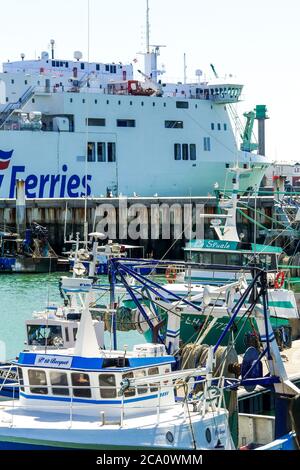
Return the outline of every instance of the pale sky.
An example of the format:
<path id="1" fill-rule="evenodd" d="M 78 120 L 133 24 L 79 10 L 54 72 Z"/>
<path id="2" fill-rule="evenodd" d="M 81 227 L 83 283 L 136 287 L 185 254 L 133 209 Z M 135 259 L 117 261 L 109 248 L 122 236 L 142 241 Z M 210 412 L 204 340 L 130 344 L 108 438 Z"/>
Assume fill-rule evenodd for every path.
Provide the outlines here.
<path id="1" fill-rule="evenodd" d="M 239 114 L 250 110 L 257 104 L 267 104 L 270 119 L 267 123 L 267 152 L 271 159 L 300 161 L 300 152 L 298 148 L 300 96 L 300 0 L 215 0 L 211 2 L 200 0 L 150 0 L 151 44 L 167 45 L 161 50 L 160 64 L 165 64 L 166 72 L 162 79 L 166 81 L 183 81 L 183 53 L 187 55 L 188 79 L 195 81 L 195 69 L 202 69 L 208 77 L 212 75 L 208 64 L 213 63 L 220 76 L 232 74 L 244 87 L 243 102 L 238 105 Z M 19 60 L 21 51 L 25 53 L 27 59 L 37 58 L 43 50 L 48 50 L 51 37 L 56 40 L 56 58 L 71 59 L 75 50 L 81 50 L 86 60 L 105 62 L 131 62 L 135 58 L 139 59 L 138 68 L 142 67 L 142 57 L 136 54 L 145 49 L 145 10 L 146 0 L 90 0 L 90 49 L 88 55 L 88 0 L 0 0 L 1 21 L 0 36 L 0 61 Z"/>

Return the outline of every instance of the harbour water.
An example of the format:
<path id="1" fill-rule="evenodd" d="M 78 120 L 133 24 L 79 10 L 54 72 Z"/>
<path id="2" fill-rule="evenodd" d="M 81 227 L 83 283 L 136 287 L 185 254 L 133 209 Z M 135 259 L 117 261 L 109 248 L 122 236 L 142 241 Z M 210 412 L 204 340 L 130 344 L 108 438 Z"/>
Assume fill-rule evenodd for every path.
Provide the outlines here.
<path id="1" fill-rule="evenodd" d="M 14 359 L 24 347 L 25 335 L 25 320 L 31 318 L 33 312 L 45 309 L 46 306 L 52 303 L 61 304 L 62 300 L 60 296 L 58 285 L 62 273 L 53 273 L 51 274 L 23 274 L 0 275 L 1 294 L 0 307 L 1 320 L 0 333 L 1 354 L 0 361 Z M 143 336 L 133 331 L 134 332 L 118 333 L 118 346 L 121 350 L 126 344 L 130 350 L 134 344 L 145 342 Z M 110 334 L 105 332 L 106 347 L 110 346 Z M 5 349 L 6 358 L 2 356 Z M 106 281 L 105 277 L 101 277 L 103 281 Z"/>

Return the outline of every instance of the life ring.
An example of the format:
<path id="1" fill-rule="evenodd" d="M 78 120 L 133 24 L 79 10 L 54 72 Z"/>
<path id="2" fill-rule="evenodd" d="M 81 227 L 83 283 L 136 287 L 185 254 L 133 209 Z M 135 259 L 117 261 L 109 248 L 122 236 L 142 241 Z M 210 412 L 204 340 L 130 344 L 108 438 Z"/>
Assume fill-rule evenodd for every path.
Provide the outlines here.
<path id="1" fill-rule="evenodd" d="M 166 270 L 166 271 L 165 275 L 168 282 L 169 283 L 174 283 L 176 281 L 177 271 L 175 266 L 168 266 Z"/>
<path id="2" fill-rule="evenodd" d="M 284 271 L 279 271 L 276 275 L 274 285 L 275 289 L 279 289 L 283 286 L 285 279 L 285 275 Z"/>

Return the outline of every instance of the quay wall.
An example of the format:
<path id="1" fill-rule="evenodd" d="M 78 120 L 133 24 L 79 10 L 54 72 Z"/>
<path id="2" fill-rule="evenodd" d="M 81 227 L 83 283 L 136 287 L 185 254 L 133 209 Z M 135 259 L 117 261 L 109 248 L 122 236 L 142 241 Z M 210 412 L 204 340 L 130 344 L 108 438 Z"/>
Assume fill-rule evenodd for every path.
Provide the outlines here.
<path id="1" fill-rule="evenodd" d="M 83 239 L 85 214 L 87 218 L 89 232 L 99 229 L 99 221 L 102 228 L 106 228 L 103 221 L 103 216 L 112 230 L 108 237 L 127 244 L 144 246 L 144 256 L 162 257 L 168 249 L 168 258 L 174 258 L 181 259 L 183 255 L 182 247 L 190 237 L 187 230 L 178 237 L 182 231 L 178 225 L 178 220 L 184 223 L 186 213 L 192 214 L 194 228 L 196 215 L 201 210 L 206 214 L 215 214 L 218 219 L 216 197 L 168 197 L 164 198 L 154 197 L 150 198 L 132 197 L 130 198 L 80 198 L 34 199 L 26 199 L 26 223 L 28 228 L 33 221 L 48 229 L 50 243 L 58 254 L 62 253 L 64 245 L 64 237 L 74 239 L 78 231 Z M 272 196 L 254 197 L 241 197 L 240 201 L 248 205 L 246 214 L 253 218 L 254 214 L 253 208 L 256 207 L 260 213 L 257 217 L 257 221 L 266 227 L 270 228 L 270 220 L 265 216 L 272 217 L 274 200 Z M 12 199 L 0 199 L 0 229 L 16 231 L 16 201 Z M 120 220 L 129 224 L 134 218 L 136 206 L 143 209 L 144 218 L 141 224 L 141 237 L 132 239 L 129 233 L 124 232 L 124 227 L 120 228 Z M 238 232 L 244 234 L 243 241 L 253 241 L 254 234 L 253 223 L 248 219 L 239 213 L 237 217 Z M 203 226 L 203 237 L 215 239 L 214 231 L 211 227 L 211 220 L 202 216 L 201 222 Z M 169 237 L 163 236 L 163 224 L 165 220 L 162 215 L 161 208 L 170 208 L 169 225 L 170 223 Z M 263 230 L 256 229 L 257 242 L 263 242 L 264 237 Z"/>

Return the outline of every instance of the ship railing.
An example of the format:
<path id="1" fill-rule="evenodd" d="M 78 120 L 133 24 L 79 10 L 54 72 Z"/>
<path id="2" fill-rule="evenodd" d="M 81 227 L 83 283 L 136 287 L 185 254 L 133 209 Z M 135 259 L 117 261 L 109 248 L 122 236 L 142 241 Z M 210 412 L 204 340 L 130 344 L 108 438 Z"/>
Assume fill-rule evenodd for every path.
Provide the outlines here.
<path id="1" fill-rule="evenodd" d="M 25 105 L 34 94 L 35 92 L 35 88 L 33 85 L 26 90 L 16 102 L 10 103 L 3 109 L 0 115 L 0 130 L 6 122 L 7 120 L 10 116 L 16 109 L 21 108 Z"/>
<path id="2" fill-rule="evenodd" d="M 177 405 L 179 411 L 173 414 L 173 419 L 177 420 L 181 412 L 184 422 L 188 422 L 192 412 L 203 417 L 209 412 L 217 415 L 225 410 L 224 389 L 225 377 L 214 377 L 213 385 L 204 377 L 190 377 L 191 380 L 185 380 L 188 376 L 183 374 L 179 375 L 183 380 L 168 380 L 168 373 L 163 378 L 170 383 L 157 382 L 159 376 L 152 375 L 150 384 L 149 377 L 139 378 L 139 382 L 144 379 L 144 384 L 137 384 L 128 388 L 128 393 L 134 389 L 135 396 L 142 398 L 148 396 L 144 391 L 146 386 L 150 392 L 150 387 L 155 390 L 150 398 L 157 401 L 147 406 L 145 399 L 134 404 L 126 402 L 126 391 L 123 386 L 117 387 L 108 386 L 48 385 L 41 384 L 37 385 L 13 384 L 14 393 L 11 400 L 0 405 L 0 411 L 6 412 L 5 422 L 7 422 L 7 411 L 10 415 L 9 426 L 13 427 L 18 424 L 15 421 L 15 415 L 19 416 L 22 409 L 28 414 L 28 410 L 35 412 L 61 413 L 67 423 L 67 428 L 71 428 L 77 416 L 82 420 L 85 416 L 88 422 L 99 422 L 101 426 L 112 425 L 123 427 L 127 419 L 156 414 L 156 424 L 163 422 L 164 414 Z M 68 390 L 69 395 L 57 394 L 58 400 L 64 397 L 69 398 L 69 402 L 56 401 L 53 407 L 46 404 L 42 406 L 41 402 L 46 394 L 40 394 L 41 400 L 35 405 L 32 399 L 27 403 L 21 403 L 15 390 L 19 389 L 24 392 L 24 387 L 33 390 L 46 390 L 57 389 Z M 78 397 L 74 395 L 74 389 L 87 390 L 116 390 L 116 400 L 120 400 L 114 405 L 112 397 L 109 400 L 109 411 L 101 408 L 101 403 L 97 404 L 92 403 L 95 399 L 91 398 L 91 404 L 87 400 L 85 404 L 77 402 Z M 175 394 L 176 399 L 167 401 L 162 399 L 170 392 Z M 36 393 L 34 399 L 39 400 Z M 54 396 L 50 394 L 53 403 Z M 137 394 L 140 389 L 143 393 Z M 79 399 L 86 398 L 82 395 Z M 169 421 L 169 413 L 166 417 Z M 231 383 L 233 379 L 229 379 Z"/>

